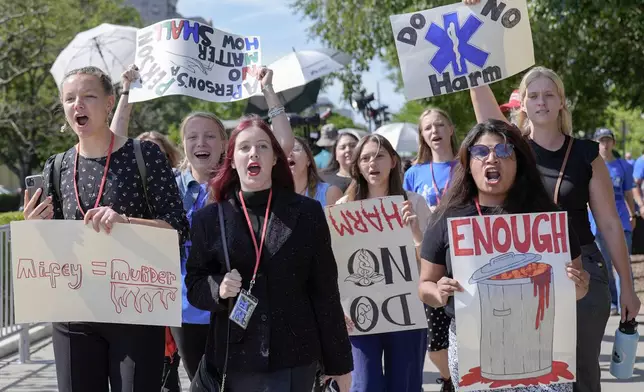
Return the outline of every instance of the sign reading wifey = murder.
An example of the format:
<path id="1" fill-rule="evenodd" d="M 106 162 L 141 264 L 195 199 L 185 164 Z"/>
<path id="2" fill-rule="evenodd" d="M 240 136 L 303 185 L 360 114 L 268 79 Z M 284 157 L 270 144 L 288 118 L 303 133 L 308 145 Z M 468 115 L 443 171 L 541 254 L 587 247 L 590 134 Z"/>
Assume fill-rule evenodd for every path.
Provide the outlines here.
<path id="1" fill-rule="evenodd" d="M 11 222 L 12 273 L 16 323 L 45 322 L 66 322 L 79 321 L 169 326 L 180 326 L 182 309 L 178 235 L 175 230 L 155 228 L 138 225 L 116 224 L 109 235 L 103 232 L 96 233 L 90 225 L 84 225 L 83 221 L 57 220 Z"/>
<path id="2" fill-rule="evenodd" d="M 355 326 L 351 335 L 361 335 L 427 328 L 427 323 L 423 305 L 418 296 L 418 285 L 419 275 L 415 248 L 412 238 L 411 228 L 403 223 L 401 210 L 403 201 L 402 195 L 340 204 L 326 207 L 325 211 L 331 235 L 333 250 L 338 267 L 338 281 L 342 304 L 345 314 L 351 318 Z"/>
<path id="3" fill-rule="evenodd" d="M 534 52 L 526 0 L 482 0 L 478 5 L 467 6 L 460 3 L 439 7 L 424 11 L 390 16 L 404 84 L 404 91 L 407 99 L 417 99 L 447 94 L 495 82 L 520 72 L 534 64 Z"/>
<path id="4" fill-rule="evenodd" d="M 138 102 L 169 95 L 185 95 L 213 102 L 229 102 L 248 98 L 261 90 L 260 82 L 250 72 L 261 63 L 261 49 L 259 36 L 248 37 L 231 34 L 194 21 L 182 19 L 169 19 L 141 29 L 137 32 L 136 63 L 140 70 L 141 81 L 132 83 L 129 102 Z"/>

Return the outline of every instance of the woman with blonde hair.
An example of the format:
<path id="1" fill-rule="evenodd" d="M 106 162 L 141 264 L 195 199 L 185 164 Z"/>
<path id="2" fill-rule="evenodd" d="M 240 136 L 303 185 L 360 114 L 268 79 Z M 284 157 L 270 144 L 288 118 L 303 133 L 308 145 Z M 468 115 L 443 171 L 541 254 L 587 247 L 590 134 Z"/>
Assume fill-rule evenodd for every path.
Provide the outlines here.
<path id="1" fill-rule="evenodd" d="M 193 213 L 204 206 L 208 199 L 207 183 L 215 177 L 224 159 L 228 138 L 223 122 L 214 114 L 207 112 L 193 112 L 185 117 L 180 126 L 180 132 L 184 153 L 184 159 L 175 172 L 175 177 L 189 222 L 191 223 Z M 192 380 L 205 350 L 211 316 L 210 312 L 198 309 L 187 301 L 187 289 L 184 283 L 182 290 L 183 309 L 182 316 L 182 328 L 171 327 L 173 337 L 176 342 L 188 376 Z M 274 109 L 272 119 L 275 135 L 284 145 L 289 154 L 293 146 L 293 138 L 290 124 L 277 95 L 272 88 L 272 71 L 265 67 L 252 72 L 254 76 L 261 80 L 262 90 L 270 108 Z M 113 122 L 115 134 L 127 134 L 132 105 L 128 103 L 129 88 L 132 82 L 139 78 L 138 69 L 133 64 L 123 75 L 122 79 L 124 92 L 119 102 Z M 183 248 L 181 260 L 182 281 L 185 281 L 186 271 L 186 262 L 193 244 L 189 239 Z"/>
<path id="2" fill-rule="evenodd" d="M 429 107 L 420 115 L 418 126 L 419 152 L 414 164 L 404 175 L 404 186 L 405 190 L 417 193 L 424 197 L 431 211 L 436 209 L 447 190 L 451 180 L 453 169 L 456 163 L 455 158 L 458 148 L 454 125 L 448 113 L 440 109 Z M 448 364 L 448 354 L 447 349 L 449 344 L 448 331 L 451 318 L 447 316 L 443 307 L 433 308 L 425 306 L 428 324 L 428 345 L 429 357 L 438 369 L 441 376 L 437 381 L 442 384 L 441 392 L 450 392 L 452 388 Z"/>
<path id="3" fill-rule="evenodd" d="M 147 131 L 149 132 L 144 132 L 137 136 L 137 139 L 142 140 L 148 140 L 156 144 L 167 157 L 171 165 L 171 167 L 176 168 L 181 164 L 182 160 L 182 155 L 180 150 L 164 135 L 156 131 Z"/>
<path id="4" fill-rule="evenodd" d="M 615 205 L 611 179 L 603 160 L 599 155 L 598 144 L 591 140 L 575 139 L 572 135 L 572 120 L 565 94 L 563 82 L 555 72 L 543 67 L 534 67 L 525 74 L 519 86 L 521 105 L 517 118 L 517 125 L 528 139 L 537 159 L 537 165 L 543 177 L 544 184 L 556 204 L 568 213 L 571 225 L 578 236 L 582 251 L 583 268 L 591 274 L 591 282 L 588 294 L 577 303 L 577 379 L 574 391 L 587 392 L 597 392 L 601 390 L 599 360 L 601 344 L 610 311 L 610 295 L 608 287 L 608 273 L 602 256 L 594 241 L 587 212 L 588 204 L 604 237 L 617 272 L 621 278 L 622 294 L 621 298 L 622 320 L 632 319 L 639 313 L 640 302 L 634 291 L 628 260 L 628 253 L 621 223 Z M 506 121 L 489 86 L 484 86 L 469 90 L 478 122 L 495 119 Z"/>

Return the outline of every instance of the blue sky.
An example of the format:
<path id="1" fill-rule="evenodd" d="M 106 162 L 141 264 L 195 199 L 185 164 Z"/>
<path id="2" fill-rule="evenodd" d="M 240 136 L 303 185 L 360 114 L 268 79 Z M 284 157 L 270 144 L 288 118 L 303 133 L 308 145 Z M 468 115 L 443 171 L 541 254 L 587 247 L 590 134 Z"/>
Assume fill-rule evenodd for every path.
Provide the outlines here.
<path id="1" fill-rule="evenodd" d="M 301 14 L 297 14 L 287 5 L 293 0 L 178 0 L 177 11 L 186 17 L 199 16 L 212 21 L 215 28 L 233 33 L 245 35 L 260 35 L 262 42 L 263 63 L 268 64 L 289 53 L 294 47 L 296 50 L 313 49 L 324 47 L 318 39 L 309 39 L 306 29 L 311 25 L 311 21 L 306 19 Z M 393 84 L 386 78 L 387 74 L 386 67 L 381 62 L 376 60 L 371 63 L 371 71 L 363 75 L 363 85 L 370 92 L 376 93 L 377 83 L 380 83 L 380 100 L 383 105 L 388 105 L 391 112 L 396 112 L 401 108 L 405 100 L 403 95 L 396 92 Z M 337 82 L 320 95 L 326 97 L 334 103 L 338 108 L 350 108 L 350 104 L 341 101 L 342 85 Z M 353 119 L 358 120 L 359 115 L 355 115 Z"/>

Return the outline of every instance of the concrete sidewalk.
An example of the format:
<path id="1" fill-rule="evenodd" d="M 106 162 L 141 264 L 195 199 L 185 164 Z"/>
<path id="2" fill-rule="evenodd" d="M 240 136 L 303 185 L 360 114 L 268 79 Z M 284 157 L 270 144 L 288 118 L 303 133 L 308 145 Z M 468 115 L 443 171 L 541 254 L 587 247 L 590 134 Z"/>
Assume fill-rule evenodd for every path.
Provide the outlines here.
<path id="1" fill-rule="evenodd" d="M 53 347 L 49 338 L 33 345 L 31 358 L 32 362 L 28 364 L 19 364 L 17 355 L 0 360 L 0 392 L 57 392 Z M 602 346 L 602 353 L 600 358 L 602 371 L 602 386 L 604 392 L 644 392 L 644 337 L 640 337 L 634 375 L 632 379 L 627 382 L 617 380 L 608 373 L 612 347 L 614 340 L 614 333 L 620 320 L 616 317 L 611 317 L 607 326 Z M 439 391 L 441 386 L 434 382 L 438 377 L 438 373 L 430 361 L 426 359 L 424 378 L 424 391 Z M 186 374 L 181 367 L 182 384 L 187 392 L 188 381 Z M 644 334 L 642 318 L 640 314 L 640 333 Z"/>

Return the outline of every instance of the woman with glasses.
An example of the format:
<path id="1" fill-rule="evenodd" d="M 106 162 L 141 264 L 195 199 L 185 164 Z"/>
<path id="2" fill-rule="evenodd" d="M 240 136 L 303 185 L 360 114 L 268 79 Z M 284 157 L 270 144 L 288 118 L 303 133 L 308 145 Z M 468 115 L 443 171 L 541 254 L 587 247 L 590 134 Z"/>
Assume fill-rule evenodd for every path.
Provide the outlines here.
<path id="1" fill-rule="evenodd" d="M 556 207 L 543 185 L 530 147 L 516 127 L 499 120 L 491 120 L 473 127 L 463 142 L 458 155 L 460 164 L 455 167 L 451 188 L 435 213 L 424 235 L 421 254 L 421 271 L 419 293 L 423 302 L 433 307 L 445 307 L 447 313 L 452 319 L 449 332 L 449 367 L 455 389 L 459 390 L 458 355 L 454 302 L 453 293 L 464 290 L 459 282 L 453 279 L 447 222 L 449 218 L 483 215 L 524 213 L 556 211 Z M 569 225 L 569 237 L 571 261 L 566 268 L 568 277 L 575 283 L 577 301 L 587 293 L 590 275 L 583 270 L 580 257 L 581 250 L 571 225 Z M 544 386 L 533 386 L 510 388 L 503 391 L 544 392 L 572 392 L 572 383 Z"/>

